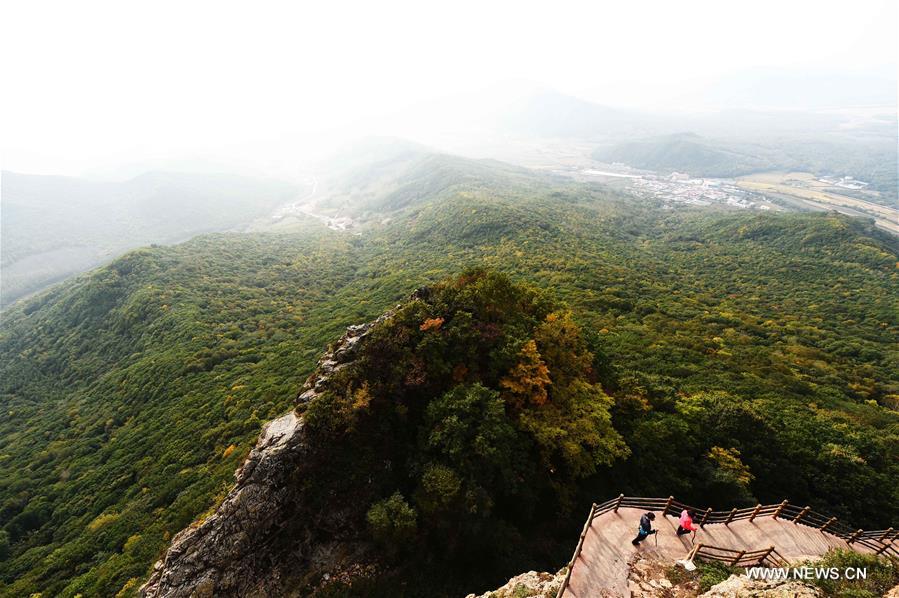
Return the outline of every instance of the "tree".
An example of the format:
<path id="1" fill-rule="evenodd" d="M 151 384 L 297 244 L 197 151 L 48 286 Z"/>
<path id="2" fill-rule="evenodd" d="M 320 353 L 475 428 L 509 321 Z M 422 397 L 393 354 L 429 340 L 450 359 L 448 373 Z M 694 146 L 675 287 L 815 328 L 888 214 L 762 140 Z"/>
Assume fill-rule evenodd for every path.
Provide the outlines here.
<path id="1" fill-rule="evenodd" d="M 705 464 L 707 471 L 707 485 L 708 499 L 710 504 L 721 506 L 728 505 L 747 505 L 754 502 L 750 489 L 750 484 L 755 477 L 744 463 L 740 460 L 740 453 L 737 449 L 713 446 L 705 456 Z"/>
<path id="2" fill-rule="evenodd" d="M 501 379 L 500 385 L 505 391 L 506 400 L 512 408 L 518 411 L 530 405 L 542 405 L 547 401 L 548 395 L 547 388 L 552 382 L 549 375 L 549 369 L 540 357 L 535 340 L 529 340 L 523 345 L 519 355 L 519 361 L 509 374 Z"/>
<path id="3" fill-rule="evenodd" d="M 423 427 L 424 431 L 421 452 L 433 461 L 425 466 L 420 486 L 422 507 L 425 511 L 436 505 L 442 505 L 449 494 L 466 497 L 463 511 L 487 517 L 496 496 L 514 494 L 521 481 L 528 443 L 526 439 L 519 436 L 506 414 L 504 403 L 497 392 L 477 383 L 469 386 L 458 385 L 428 405 Z"/>
<path id="4" fill-rule="evenodd" d="M 612 426 L 610 411 L 612 400 L 602 390 L 598 384 L 591 384 L 582 380 L 575 380 L 564 387 L 554 387 L 550 403 L 525 409 L 519 417 L 519 425 L 533 437 L 539 449 L 543 465 L 556 480 L 571 484 L 574 480 L 595 473 L 599 465 L 609 466 L 617 459 L 628 455 L 629 451 L 622 437 Z"/>
<path id="5" fill-rule="evenodd" d="M 366 518 L 373 537 L 384 546 L 391 550 L 397 551 L 414 539 L 417 528 L 417 515 L 415 509 L 408 504 L 400 493 L 396 492 L 391 496 L 372 505 L 367 513 Z"/>

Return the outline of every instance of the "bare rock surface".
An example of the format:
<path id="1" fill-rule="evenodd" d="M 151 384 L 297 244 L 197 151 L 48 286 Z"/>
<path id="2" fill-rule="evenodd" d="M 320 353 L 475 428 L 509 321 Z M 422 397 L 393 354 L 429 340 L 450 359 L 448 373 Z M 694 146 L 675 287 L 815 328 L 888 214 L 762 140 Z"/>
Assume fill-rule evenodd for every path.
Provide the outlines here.
<path id="1" fill-rule="evenodd" d="M 555 574 L 531 571 L 512 578 L 504 585 L 496 590 L 487 592 L 478 596 L 470 594 L 465 598 L 554 598 L 565 577 L 564 569 Z"/>
<path id="2" fill-rule="evenodd" d="M 354 541 L 354 534 L 340 503 L 325 513 L 312 513 L 303 507 L 301 489 L 304 476 L 312 473 L 314 458 L 302 417 L 293 411 L 265 425 L 255 447 L 235 474 L 236 484 L 211 516 L 176 534 L 164 558 L 157 562 L 149 579 L 140 590 L 141 597 L 164 598 L 218 596 L 289 596 L 297 578 L 310 569 L 322 571 L 344 567 L 346 563 L 361 560 L 366 547 Z M 393 314 L 389 312 L 373 322 L 350 327 L 337 343 L 322 357 L 313 375 L 306 381 L 296 400 L 298 405 L 308 402 L 325 389 L 332 375 L 353 361 L 361 344 L 374 325 Z"/>
<path id="3" fill-rule="evenodd" d="M 299 406 L 309 402 L 324 390 L 333 375 L 351 363 L 356 358 L 359 349 L 365 338 L 377 324 L 391 317 L 396 312 L 392 309 L 373 321 L 363 324 L 349 326 L 331 351 L 326 352 L 320 360 L 314 373 L 307 381 L 299 393 L 295 402 Z"/>
<path id="4" fill-rule="evenodd" d="M 669 579 L 670 562 L 649 558 L 637 552 L 628 562 L 629 569 L 627 582 L 628 590 L 631 596 L 638 596 L 650 598 L 693 598 L 699 594 L 699 582 L 695 579 L 686 579 L 675 582 Z"/>
<path id="5" fill-rule="evenodd" d="M 745 576 L 732 575 L 729 579 L 714 586 L 707 592 L 702 594 L 700 598 L 817 598 L 824 595 L 820 590 L 810 585 L 794 580 L 751 580 Z"/>
<path id="6" fill-rule="evenodd" d="M 281 527 L 291 493 L 288 482 L 307 449 L 302 419 L 292 412 L 267 424 L 245 463 L 236 473 L 237 483 L 214 513 L 203 521 L 188 528 L 177 534 L 163 560 L 155 564 L 155 571 L 141 590 L 141 596 L 208 596 L 252 591 L 246 586 L 257 570 L 260 543 Z"/>

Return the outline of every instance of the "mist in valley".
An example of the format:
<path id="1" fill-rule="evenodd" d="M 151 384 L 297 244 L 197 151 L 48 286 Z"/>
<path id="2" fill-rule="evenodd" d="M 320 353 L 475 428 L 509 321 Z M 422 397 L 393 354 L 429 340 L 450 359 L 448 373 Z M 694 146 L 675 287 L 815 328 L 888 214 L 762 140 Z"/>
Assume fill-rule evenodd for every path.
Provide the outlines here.
<path id="1" fill-rule="evenodd" d="M 10 7 L 4 20 L 3 52 L 12 58 L 4 78 L 14 93 L 5 94 L 2 196 L 2 303 L 6 305 L 145 244 L 178 242 L 204 232 L 262 230 L 292 211 L 327 221 L 345 216 L 332 209 L 320 215 L 311 206 L 335 204 L 327 189 L 346 187 L 354 164 L 357 175 L 379 161 L 376 150 L 353 162 L 346 159 L 355 145 L 357 159 L 374 139 L 416 143 L 434 152 L 501 161 L 583 179 L 582 173 L 638 170 L 643 173 L 731 179 L 763 172 L 797 172 L 862 181 L 854 199 L 896 208 L 896 5 L 870 1 L 849 12 L 834 4 L 757 7 L 748 12 L 716 4 L 602 7 L 574 3 L 549 11 L 534 7 L 464 4 L 447 11 L 398 2 L 382 8 L 356 6 L 347 14 L 337 8 L 272 5 L 249 16 L 233 6 L 160 4 L 131 13 L 113 2 L 76 7 L 59 4 L 50 16 L 32 5 Z M 784 209 L 819 207 L 787 198 Z M 599 177 L 595 184 L 621 183 L 622 178 Z"/>

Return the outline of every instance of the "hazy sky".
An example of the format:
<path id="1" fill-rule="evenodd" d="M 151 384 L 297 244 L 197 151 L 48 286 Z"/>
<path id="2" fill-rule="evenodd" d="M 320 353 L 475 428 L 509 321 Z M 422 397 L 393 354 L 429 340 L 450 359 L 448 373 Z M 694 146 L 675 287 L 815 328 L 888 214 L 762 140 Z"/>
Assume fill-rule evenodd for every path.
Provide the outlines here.
<path id="1" fill-rule="evenodd" d="M 19 0 L 4 3 L 0 31 L 3 61 L 2 126 L 2 167 L 10 170 L 73 174 L 105 164 L 183 156 L 228 156 L 277 161 L 272 148 L 311 142 L 337 127 L 404 110 L 408 106 L 453 92 L 477 89 L 510 80 L 531 82 L 605 104 L 653 109 L 694 107 L 698 90 L 718 79 L 754 69 L 840 70 L 895 79 L 899 33 L 897 1 L 717 1 L 542 2 L 337 2 L 109 1 L 48 2 Z"/>

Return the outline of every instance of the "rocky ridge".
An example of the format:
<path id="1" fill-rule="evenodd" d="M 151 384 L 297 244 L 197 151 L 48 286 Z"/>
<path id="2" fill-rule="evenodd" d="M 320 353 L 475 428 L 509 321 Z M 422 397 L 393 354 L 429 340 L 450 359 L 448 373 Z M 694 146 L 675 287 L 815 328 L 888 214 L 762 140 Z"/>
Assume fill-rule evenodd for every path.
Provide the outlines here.
<path id="1" fill-rule="evenodd" d="M 235 473 L 236 484 L 211 515 L 177 534 L 163 558 L 156 563 L 149 579 L 140 589 L 140 596 L 148 598 L 205 597 L 229 595 L 252 596 L 291 595 L 286 582 L 304 569 L 298 563 L 307 563 L 320 570 L 339 568 L 358 557 L 366 548 L 340 538 L 341 510 L 338 504 L 331 513 L 305 513 L 296 489 L 308 468 L 307 461 L 312 453 L 302 417 L 292 411 L 265 425 L 256 444 L 243 464 Z M 393 314 L 389 312 L 372 322 L 349 327 L 337 343 L 321 358 L 315 371 L 307 380 L 296 399 L 297 406 L 308 402 L 325 389 L 332 375 L 352 362 L 361 344 L 374 326 Z M 323 526 L 330 533 L 318 534 Z"/>
<path id="2" fill-rule="evenodd" d="M 258 442 L 243 465 L 236 473 L 237 483 L 213 514 L 176 535 L 164 558 L 155 564 L 153 574 L 141 590 L 141 596 L 209 596 L 265 589 L 247 587 L 258 567 L 257 558 L 261 539 L 270 537 L 282 522 L 282 515 L 289 501 L 289 492 L 285 483 L 307 450 L 302 420 L 292 412 L 267 424 Z"/>
<path id="3" fill-rule="evenodd" d="M 320 359 L 314 372 L 307 380 L 297 396 L 295 402 L 298 407 L 309 402 L 325 389 L 328 382 L 334 374 L 348 365 L 354 360 L 363 341 L 376 325 L 388 319 L 394 314 L 396 310 L 390 310 L 375 320 L 362 324 L 349 326 L 344 334 L 333 347 Z M 417 291 L 411 298 L 417 297 L 423 291 Z"/>

